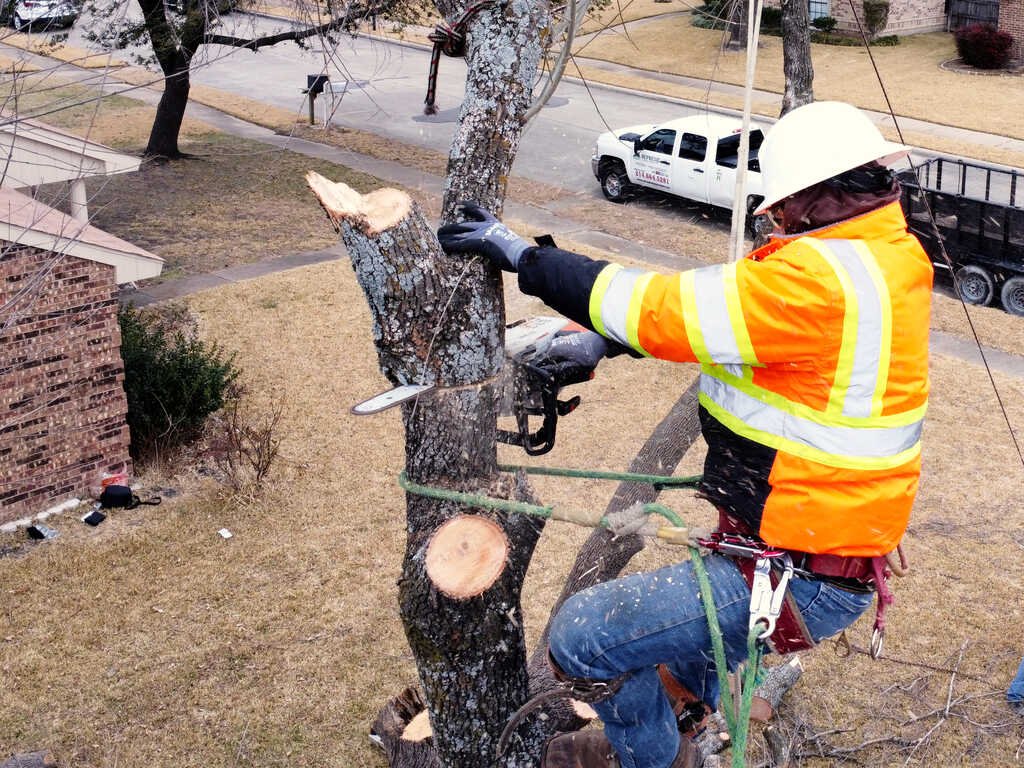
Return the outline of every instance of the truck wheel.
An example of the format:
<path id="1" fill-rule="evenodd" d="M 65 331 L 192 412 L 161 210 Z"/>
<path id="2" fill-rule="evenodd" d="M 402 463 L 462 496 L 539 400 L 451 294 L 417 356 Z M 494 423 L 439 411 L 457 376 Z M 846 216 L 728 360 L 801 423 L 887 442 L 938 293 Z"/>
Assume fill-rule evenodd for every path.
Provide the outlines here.
<path id="1" fill-rule="evenodd" d="M 981 306 L 986 306 L 990 304 L 995 294 L 994 280 L 987 270 L 977 266 L 969 265 L 960 268 L 956 273 L 954 285 L 958 294 L 966 303 Z"/>
<path id="2" fill-rule="evenodd" d="M 622 203 L 632 197 L 633 186 L 629 181 L 625 170 L 621 165 L 613 164 L 602 169 L 600 179 L 602 192 L 609 201 Z"/>
<path id="3" fill-rule="evenodd" d="M 1001 298 L 1004 309 L 1009 313 L 1020 316 L 1024 316 L 1024 277 L 1017 276 L 1008 279 L 1004 284 L 1001 291 Z"/>

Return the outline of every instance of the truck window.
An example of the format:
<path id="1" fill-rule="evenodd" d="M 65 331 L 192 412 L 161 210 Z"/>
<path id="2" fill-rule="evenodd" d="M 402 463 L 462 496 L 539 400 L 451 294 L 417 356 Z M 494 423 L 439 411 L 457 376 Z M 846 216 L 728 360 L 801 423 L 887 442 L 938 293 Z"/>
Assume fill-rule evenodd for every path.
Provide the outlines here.
<path id="1" fill-rule="evenodd" d="M 671 155 L 673 151 L 675 141 L 676 133 L 675 129 L 659 129 L 642 140 L 641 149 L 667 155 Z"/>
<path id="2" fill-rule="evenodd" d="M 737 133 L 722 139 L 718 143 L 716 153 L 716 164 L 730 168 L 736 168 L 738 164 L 740 134 Z M 758 160 L 758 153 L 764 138 L 762 131 L 756 130 L 750 132 L 749 148 L 748 169 L 755 172 L 761 172 Z"/>
<path id="3" fill-rule="evenodd" d="M 683 133 L 680 144 L 678 156 L 683 159 L 695 161 L 704 161 L 706 154 L 708 141 L 706 137 L 690 133 Z"/>

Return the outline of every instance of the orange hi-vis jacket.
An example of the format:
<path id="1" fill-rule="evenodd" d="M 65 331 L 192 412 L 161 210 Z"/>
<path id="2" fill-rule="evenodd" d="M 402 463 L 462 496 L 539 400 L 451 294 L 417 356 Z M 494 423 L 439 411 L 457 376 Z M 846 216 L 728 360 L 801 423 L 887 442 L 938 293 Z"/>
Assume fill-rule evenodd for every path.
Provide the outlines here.
<path id="1" fill-rule="evenodd" d="M 535 248 L 520 261 L 520 287 L 604 335 L 649 357 L 701 363 L 700 401 L 703 430 L 708 448 L 702 492 L 721 508 L 737 516 L 770 545 L 795 551 L 846 556 L 879 556 L 895 549 L 906 528 L 919 480 L 922 424 L 928 395 L 928 344 L 932 265 L 917 240 L 909 233 L 898 201 L 857 217 L 796 236 L 776 238 L 741 261 L 666 275 L 591 260 L 553 248 Z"/>

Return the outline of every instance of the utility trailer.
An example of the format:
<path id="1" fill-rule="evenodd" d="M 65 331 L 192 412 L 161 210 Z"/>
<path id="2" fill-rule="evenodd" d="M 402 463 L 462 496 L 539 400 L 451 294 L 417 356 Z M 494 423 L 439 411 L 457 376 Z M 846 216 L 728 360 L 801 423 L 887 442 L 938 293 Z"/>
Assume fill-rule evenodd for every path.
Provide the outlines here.
<path id="1" fill-rule="evenodd" d="M 998 294 L 1005 310 L 1016 315 L 1024 315 L 1024 172 L 945 157 L 936 157 L 916 166 L 917 175 L 911 170 L 899 173 L 903 190 L 902 203 L 910 231 L 916 235 L 929 255 L 939 274 L 945 273 L 953 279 L 955 289 L 966 303 L 988 306 Z M 940 238 L 951 263 L 947 263 L 942 254 Z M 933 227 L 929 210 L 936 220 Z"/>

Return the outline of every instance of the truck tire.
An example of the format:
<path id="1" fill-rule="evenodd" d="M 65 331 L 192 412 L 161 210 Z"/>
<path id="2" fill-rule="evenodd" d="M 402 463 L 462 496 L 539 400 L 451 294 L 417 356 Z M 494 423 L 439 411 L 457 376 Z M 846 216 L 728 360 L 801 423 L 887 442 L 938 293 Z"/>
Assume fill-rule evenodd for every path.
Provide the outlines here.
<path id="1" fill-rule="evenodd" d="M 608 164 L 601 169 L 600 176 L 601 189 L 605 197 L 612 202 L 621 203 L 625 202 L 634 195 L 634 187 L 629 181 L 625 168 L 618 162 Z"/>
<path id="2" fill-rule="evenodd" d="M 973 265 L 968 265 L 960 268 L 956 273 L 954 285 L 957 293 L 965 303 L 981 306 L 988 306 L 992 301 L 995 294 L 995 285 L 991 274 L 983 268 Z"/>
<path id="3" fill-rule="evenodd" d="M 763 197 L 750 195 L 747 199 L 746 231 L 753 241 L 755 249 L 766 242 L 773 228 L 770 218 L 765 214 L 755 216 L 753 212 L 763 200 Z"/>
<path id="4" fill-rule="evenodd" d="M 1001 292 L 1001 299 L 1004 309 L 1009 313 L 1020 316 L 1024 316 L 1024 277 L 1020 276 L 1016 276 L 1008 279 L 1003 285 Z"/>

